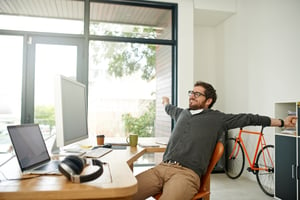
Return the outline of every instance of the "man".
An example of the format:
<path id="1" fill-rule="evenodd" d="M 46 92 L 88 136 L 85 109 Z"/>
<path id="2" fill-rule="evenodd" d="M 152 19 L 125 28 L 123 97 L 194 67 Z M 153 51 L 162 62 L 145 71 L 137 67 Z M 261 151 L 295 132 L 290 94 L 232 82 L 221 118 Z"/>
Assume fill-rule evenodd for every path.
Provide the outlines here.
<path id="1" fill-rule="evenodd" d="M 189 109 L 183 109 L 169 104 L 169 98 L 163 96 L 163 101 L 166 113 L 176 120 L 176 124 L 171 135 L 165 152 L 163 156 L 163 162 L 153 168 L 141 173 L 136 176 L 138 183 L 138 191 L 134 198 L 136 200 L 143 200 L 156 194 L 162 192 L 160 200 L 187 200 L 192 199 L 199 189 L 201 175 L 205 173 L 207 167 L 211 156 L 217 142 L 222 134 L 227 130 L 251 125 L 287 127 L 294 127 L 296 123 L 296 116 L 288 116 L 284 121 L 280 119 L 274 119 L 264 116 L 249 114 L 227 114 L 211 109 L 217 98 L 216 92 L 212 85 L 199 81 L 195 83 L 193 91 L 189 91 Z"/>

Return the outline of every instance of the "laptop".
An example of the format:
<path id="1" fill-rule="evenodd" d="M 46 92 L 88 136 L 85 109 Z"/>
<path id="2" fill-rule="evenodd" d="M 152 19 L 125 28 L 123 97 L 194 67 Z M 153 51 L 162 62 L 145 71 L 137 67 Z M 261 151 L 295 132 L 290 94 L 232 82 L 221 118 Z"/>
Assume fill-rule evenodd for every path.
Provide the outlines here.
<path id="1" fill-rule="evenodd" d="M 7 127 L 12 144 L 14 148 L 19 165 L 23 174 L 61 174 L 58 169 L 58 164 L 59 166 L 60 161 L 56 160 L 51 160 L 44 140 L 39 126 L 38 124 L 24 124 L 20 125 L 7 126 Z"/>

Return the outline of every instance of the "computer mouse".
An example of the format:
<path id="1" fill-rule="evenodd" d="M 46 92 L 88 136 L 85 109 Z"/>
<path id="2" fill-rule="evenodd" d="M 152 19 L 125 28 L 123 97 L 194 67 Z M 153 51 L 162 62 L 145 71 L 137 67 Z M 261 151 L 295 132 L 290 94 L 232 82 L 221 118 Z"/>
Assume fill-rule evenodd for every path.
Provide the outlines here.
<path id="1" fill-rule="evenodd" d="M 112 144 L 108 143 L 105 144 L 101 147 L 106 148 L 112 148 Z"/>
<path id="2" fill-rule="evenodd" d="M 107 143 L 103 145 L 94 146 L 92 149 L 93 150 L 100 148 L 112 148 L 112 144 Z"/>

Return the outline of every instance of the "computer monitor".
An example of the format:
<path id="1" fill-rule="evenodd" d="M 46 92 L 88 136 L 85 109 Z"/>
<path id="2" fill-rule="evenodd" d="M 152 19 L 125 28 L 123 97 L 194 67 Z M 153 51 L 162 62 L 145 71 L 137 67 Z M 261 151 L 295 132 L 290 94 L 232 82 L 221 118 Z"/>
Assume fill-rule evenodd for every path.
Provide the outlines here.
<path id="1" fill-rule="evenodd" d="M 61 148 L 65 146 L 82 140 L 88 138 L 87 108 L 87 104 L 86 89 L 85 85 L 73 79 L 66 77 L 62 75 L 59 75 L 56 80 L 55 93 L 55 106 L 56 128 L 56 143 L 57 147 Z"/>

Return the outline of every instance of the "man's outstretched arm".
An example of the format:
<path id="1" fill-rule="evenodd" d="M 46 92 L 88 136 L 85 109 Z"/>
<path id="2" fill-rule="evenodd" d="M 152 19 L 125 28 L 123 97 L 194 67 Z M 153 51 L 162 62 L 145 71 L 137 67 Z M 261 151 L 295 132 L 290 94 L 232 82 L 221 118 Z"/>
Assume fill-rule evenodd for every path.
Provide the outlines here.
<path id="1" fill-rule="evenodd" d="M 283 119 L 277 119 L 271 118 L 271 122 L 270 126 L 281 127 L 295 127 L 296 125 L 297 117 L 295 116 L 290 116 L 286 117 L 283 121 Z"/>

